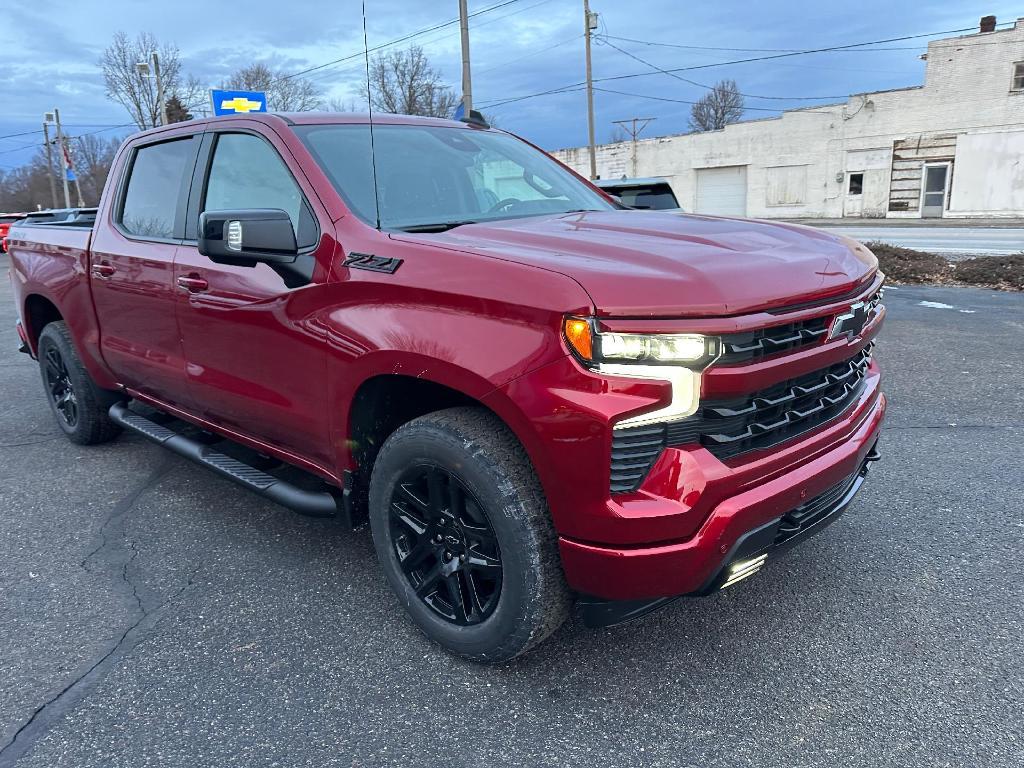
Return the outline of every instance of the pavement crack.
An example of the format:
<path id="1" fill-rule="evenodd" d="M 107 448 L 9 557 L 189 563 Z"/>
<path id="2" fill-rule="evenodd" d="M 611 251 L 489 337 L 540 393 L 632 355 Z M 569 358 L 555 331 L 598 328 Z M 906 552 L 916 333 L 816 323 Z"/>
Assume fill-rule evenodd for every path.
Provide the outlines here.
<path id="1" fill-rule="evenodd" d="M 84 557 L 79 565 L 85 570 L 90 570 L 87 566 L 90 560 L 107 548 L 110 542 L 107 532 L 109 528 L 117 523 L 123 524 L 127 515 L 143 495 L 161 482 L 174 466 L 174 461 L 172 455 L 166 454 L 146 479 L 142 483 L 116 504 L 99 529 L 100 544 Z"/>
<path id="2" fill-rule="evenodd" d="M 201 569 L 201 564 L 192 571 L 185 584 L 152 610 L 145 609 L 139 599 L 138 616 L 108 651 L 56 694 L 35 709 L 30 717 L 15 733 L 9 742 L 0 749 L 0 767 L 13 766 L 49 729 L 62 716 L 73 709 L 88 692 L 89 687 L 103 677 L 112 664 L 139 645 L 162 616 L 163 609 L 183 594 L 194 582 L 195 575 Z"/>
<path id="3" fill-rule="evenodd" d="M 133 567 L 140 554 L 136 539 L 126 536 L 127 517 L 145 494 L 154 488 L 168 475 L 175 465 L 175 458 L 167 453 L 141 484 L 136 487 L 116 504 L 99 529 L 100 543 L 82 559 L 80 566 L 89 573 L 94 572 L 91 563 L 103 563 L 130 595 L 129 614 L 132 618 L 129 625 L 109 648 L 70 682 L 32 712 L 29 718 L 0 750 L 0 767 L 11 765 L 19 759 L 65 714 L 73 709 L 87 694 L 91 686 L 102 678 L 113 664 L 139 644 L 159 618 L 160 612 L 194 583 L 194 578 L 202 564 L 197 565 L 180 588 L 153 608 L 147 608 L 144 597 L 132 576 Z"/>

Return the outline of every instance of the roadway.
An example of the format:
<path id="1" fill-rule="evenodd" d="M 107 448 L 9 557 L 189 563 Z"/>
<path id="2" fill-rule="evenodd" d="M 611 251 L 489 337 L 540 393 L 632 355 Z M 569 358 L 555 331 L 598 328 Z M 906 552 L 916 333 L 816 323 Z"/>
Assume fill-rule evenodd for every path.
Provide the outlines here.
<path id="1" fill-rule="evenodd" d="M 502 667 L 483 667 L 456 660 L 425 640 L 405 618 L 376 564 L 368 531 L 344 534 L 327 521 L 298 517 L 132 435 L 92 449 L 69 444 L 52 421 L 34 362 L 17 352 L 10 284 L 0 280 L 0 385 L 7 394 L 0 416 L 0 670 L 0 767 L 45 768 L 108 766 L 404 766 L 844 766 L 1019 766 L 1024 735 L 1024 589 L 1020 553 L 1024 545 L 1024 405 L 1021 295 L 963 288 L 899 287 L 888 291 L 889 320 L 878 347 L 891 406 L 879 462 L 846 516 L 747 583 L 709 598 L 681 601 L 634 624 L 595 632 L 571 622 L 535 652 Z"/>
<path id="2" fill-rule="evenodd" d="M 873 224 L 864 226 L 852 225 L 830 226 L 819 221 L 816 226 L 847 235 L 862 242 L 880 241 L 893 245 L 944 255 L 953 259 L 991 255 L 1000 256 L 1024 253 L 1024 228 L 928 226 L 906 226 Z"/>

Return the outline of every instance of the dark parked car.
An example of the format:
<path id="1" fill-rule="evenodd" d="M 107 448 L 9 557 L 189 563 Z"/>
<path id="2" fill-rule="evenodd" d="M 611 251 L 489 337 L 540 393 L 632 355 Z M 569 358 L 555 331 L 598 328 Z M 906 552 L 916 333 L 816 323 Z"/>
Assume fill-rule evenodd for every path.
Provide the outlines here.
<path id="1" fill-rule="evenodd" d="M 603 190 L 616 197 L 625 205 L 631 208 L 649 210 L 681 210 L 676 197 L 668 181 L 663 178 L 624 178 L 619 179 L 599 180 L 594 183 Z"/>

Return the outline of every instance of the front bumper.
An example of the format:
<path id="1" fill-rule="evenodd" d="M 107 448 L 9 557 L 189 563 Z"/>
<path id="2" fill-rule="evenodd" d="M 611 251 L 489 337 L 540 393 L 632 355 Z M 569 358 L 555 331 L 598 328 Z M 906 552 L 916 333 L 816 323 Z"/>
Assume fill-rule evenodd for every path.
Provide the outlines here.
<path id="1" fill-rule="evenodd" d="M 689 595 L 705 596 L 734 585 L 758 573 L 765 565 L 786 552 L 797 544 L 818 533 L 837 519 L 847 508 L 861 488 L 872 463 L 881 458 L 876 443 L 856 473 L 822 494 L 799 506 L 790 512 L 740 536 L 704 585 Z M 585 625 L 592 628 L 612 626 L 639 618 L 672 602 L 683 595 L 640 600 L 610 601 L 584 595 L 578 602 Z"/>
<path id="2" fill-rule="evenodd" d="M 706 594 L 739 580 L 731 566 L 747 564 L 765 554 L 774 554 L 802 540 L 838 516 L 859 489 L 868 464 L 876 458 L 875 449 L 885 409 L 885 397 L 880 393 L 849 437 L 807 463 L 720 502 L 691 538 L 648 546 L 608 546 L 561 537 L 560 543 L 563 565 L 572 587 L 583 596 L 584 613 L 595 617 L 624 614 L 629 619 L 680 595 Z M 824 508 L 805 516 L 805 525 L 787 540 L 775 542 L 786 519 L 831 493 Z M 602 604 L 625 601 L 634 604 L 612 608 Z M 766 557 L 747 576 L 761 569 Z"/>

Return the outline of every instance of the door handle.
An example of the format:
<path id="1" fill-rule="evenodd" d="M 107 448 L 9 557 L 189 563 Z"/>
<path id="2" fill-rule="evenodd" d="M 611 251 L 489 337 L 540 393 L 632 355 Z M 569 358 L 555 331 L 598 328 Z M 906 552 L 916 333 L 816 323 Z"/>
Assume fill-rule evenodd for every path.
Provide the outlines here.
<path id="1" fill-rule="evenodd" d="M 180 276 L 177 279 L 177 285 L 181 288 L 193 293 L 207 290 L 209 286 L 207 280 L 193 274 L 194 275 Z"/>
<path id="2" fill-rule="evenodd" d="M 91 271 L 92 275 L 97 278 L 110 278 L 116 271 L 114 267 L 108 263 L 103 262 L 101 263 L 92 264 Z"/>

